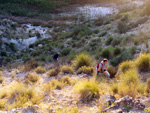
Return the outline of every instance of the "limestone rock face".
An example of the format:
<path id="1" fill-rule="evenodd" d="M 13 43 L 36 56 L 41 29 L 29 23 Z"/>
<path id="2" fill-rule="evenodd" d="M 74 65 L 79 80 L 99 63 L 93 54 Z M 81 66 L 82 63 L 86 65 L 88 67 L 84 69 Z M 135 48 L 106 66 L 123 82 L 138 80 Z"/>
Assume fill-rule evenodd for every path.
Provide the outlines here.
<path id="1" fill-rule="evenodd" d="M 113 104 L 108 108 L 104 110 L 104 112 L 111 113 L 121 113 L 126 112 L 135 113 L 139 112 L 137 113 L 147 113 L 143 110 L 145 109 L 145 105 L 144 104 L 139 101 L 141 100 L 135 100 L 131 97 L 130 96 L 126 96 L 124 97 L 119 99 L 114 102 L 114 104 Z"/>

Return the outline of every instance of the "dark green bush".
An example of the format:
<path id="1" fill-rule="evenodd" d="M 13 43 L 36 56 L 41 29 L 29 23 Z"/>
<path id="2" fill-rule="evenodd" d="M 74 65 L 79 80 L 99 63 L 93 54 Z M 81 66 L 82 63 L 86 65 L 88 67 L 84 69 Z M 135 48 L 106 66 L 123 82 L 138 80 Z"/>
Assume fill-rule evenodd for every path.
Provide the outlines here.
<path id="1" fill-rule="evenodd" d="M 69 55 L 69 54 L 71 50 L 72 49 L 68 47 L 66 48 L 65 48 L 61 50 L 61 54 L 62 56 L 66 56 Z"/>
<path id="2" fill-rule="evenodd" d="M 110 45 L 113 40 L 113 37 L 108 37 L 105 43 L 106 45 Z"/>
<path id="3" fill-rule="evenodd" d="M 133 56 L 128 48 L 128 50 L 123 49 L 125 50 L 121 50 L 124 51 L 119 55 L 115 57 L 112 59 L 110 59 L 110 64 L 114 66 L 116 66 L 120 63 L 127 60 L 131 60 L 133 57 Z"/>
<path id="4" fill-rule="evenodd" d="M 107 31 L 102 31 L 99 36 L 100 37 L 105 36 L 107 33 Z"/>
<path id="5" fill-rule="evenodd" d="M 122 33 L 120 34 L 127 32 L 128 28 L 127 23 L 123 21 L 118 21 L 117 26 L 119 33 Z"/>
<path id="6" fill-rule="evenodd" d="M 109 58 L 107 59 L 111 58 L 112 54 L 112 53 L 114 49 L 113 47 L 107 47 L 109 48 L 104 48 L 102 51 L 101 56 L 104 58 Z"/>
<path id="7" fill-rule="evenodd" d="M 130 50 L 131 54 L 135 54 L 135 53 L 137 49 L 137 47 L 135 46 L 131 47 Z"/>
<path id="8" fill-rule="evenodd" d="M 112 40 L 111 44 L 112 46 L 116 46 L 120 44 L 121 40 L 118 38 L 116 38 Z"/>
<path id="9" fill-rule="evenodd" d="M 121 48 L 119 47 L 115 47 L 113 53 L 114 56 L 116 56 L 120 54 L 121 52 Z"/>
<path id="10" fill-rule="evenodd" d="M 5 51 L 1 51 L 1 56 L 7 56 L 7 52 Z"/>

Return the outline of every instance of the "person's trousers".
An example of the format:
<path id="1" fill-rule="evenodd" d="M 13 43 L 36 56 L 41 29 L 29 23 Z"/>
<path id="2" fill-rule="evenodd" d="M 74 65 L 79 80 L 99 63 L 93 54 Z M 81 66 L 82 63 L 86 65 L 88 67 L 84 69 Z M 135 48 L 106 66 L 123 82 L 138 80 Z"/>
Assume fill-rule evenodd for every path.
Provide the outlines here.
<path id="1" fill-rule="evenodd" d="M 98 71 L 97 70 L 97 75 L 100 74 L 104 74 L 107 78 L 108 81 L 110 79 L 110 75 L 108 71 L 106 71 L 102 73 Z"/>

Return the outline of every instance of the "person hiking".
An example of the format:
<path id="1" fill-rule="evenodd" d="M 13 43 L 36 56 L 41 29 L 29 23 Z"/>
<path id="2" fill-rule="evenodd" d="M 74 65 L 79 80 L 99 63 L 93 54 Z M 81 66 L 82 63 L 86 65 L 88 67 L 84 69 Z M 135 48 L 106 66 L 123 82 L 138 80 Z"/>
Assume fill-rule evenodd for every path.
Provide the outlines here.
<path id="1" fill-rule="evenodd" d="M 108 81 L 110 79 L 110 75 L 108 71 L 107 70 L 108 59 L 104 58 L 106 59 L 103 59 L 99 64 L 98 62 L 97 69 L 97 75 L 101 73 L 102 74 L 106 75 Z"/>
<path id="2" fill-rule="evenodd" d="M 53 57 L 53 59 L 55 62 L 58 61 L 58 57 L 60 56 L 60 53 L 56 53 Z"/>

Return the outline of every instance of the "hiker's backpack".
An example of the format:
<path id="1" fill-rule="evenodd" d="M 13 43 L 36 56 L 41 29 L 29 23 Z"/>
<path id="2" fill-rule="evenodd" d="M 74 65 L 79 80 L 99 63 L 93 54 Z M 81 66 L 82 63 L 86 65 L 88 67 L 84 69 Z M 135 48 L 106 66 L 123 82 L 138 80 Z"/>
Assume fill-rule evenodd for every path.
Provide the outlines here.
<path id="1" fill-rule="evenodd" d="M 96 67 L 97 67 L 98 70 L 100 64 L 102 64 L 103 67 L 103 63 L 99 62 Z"/>

